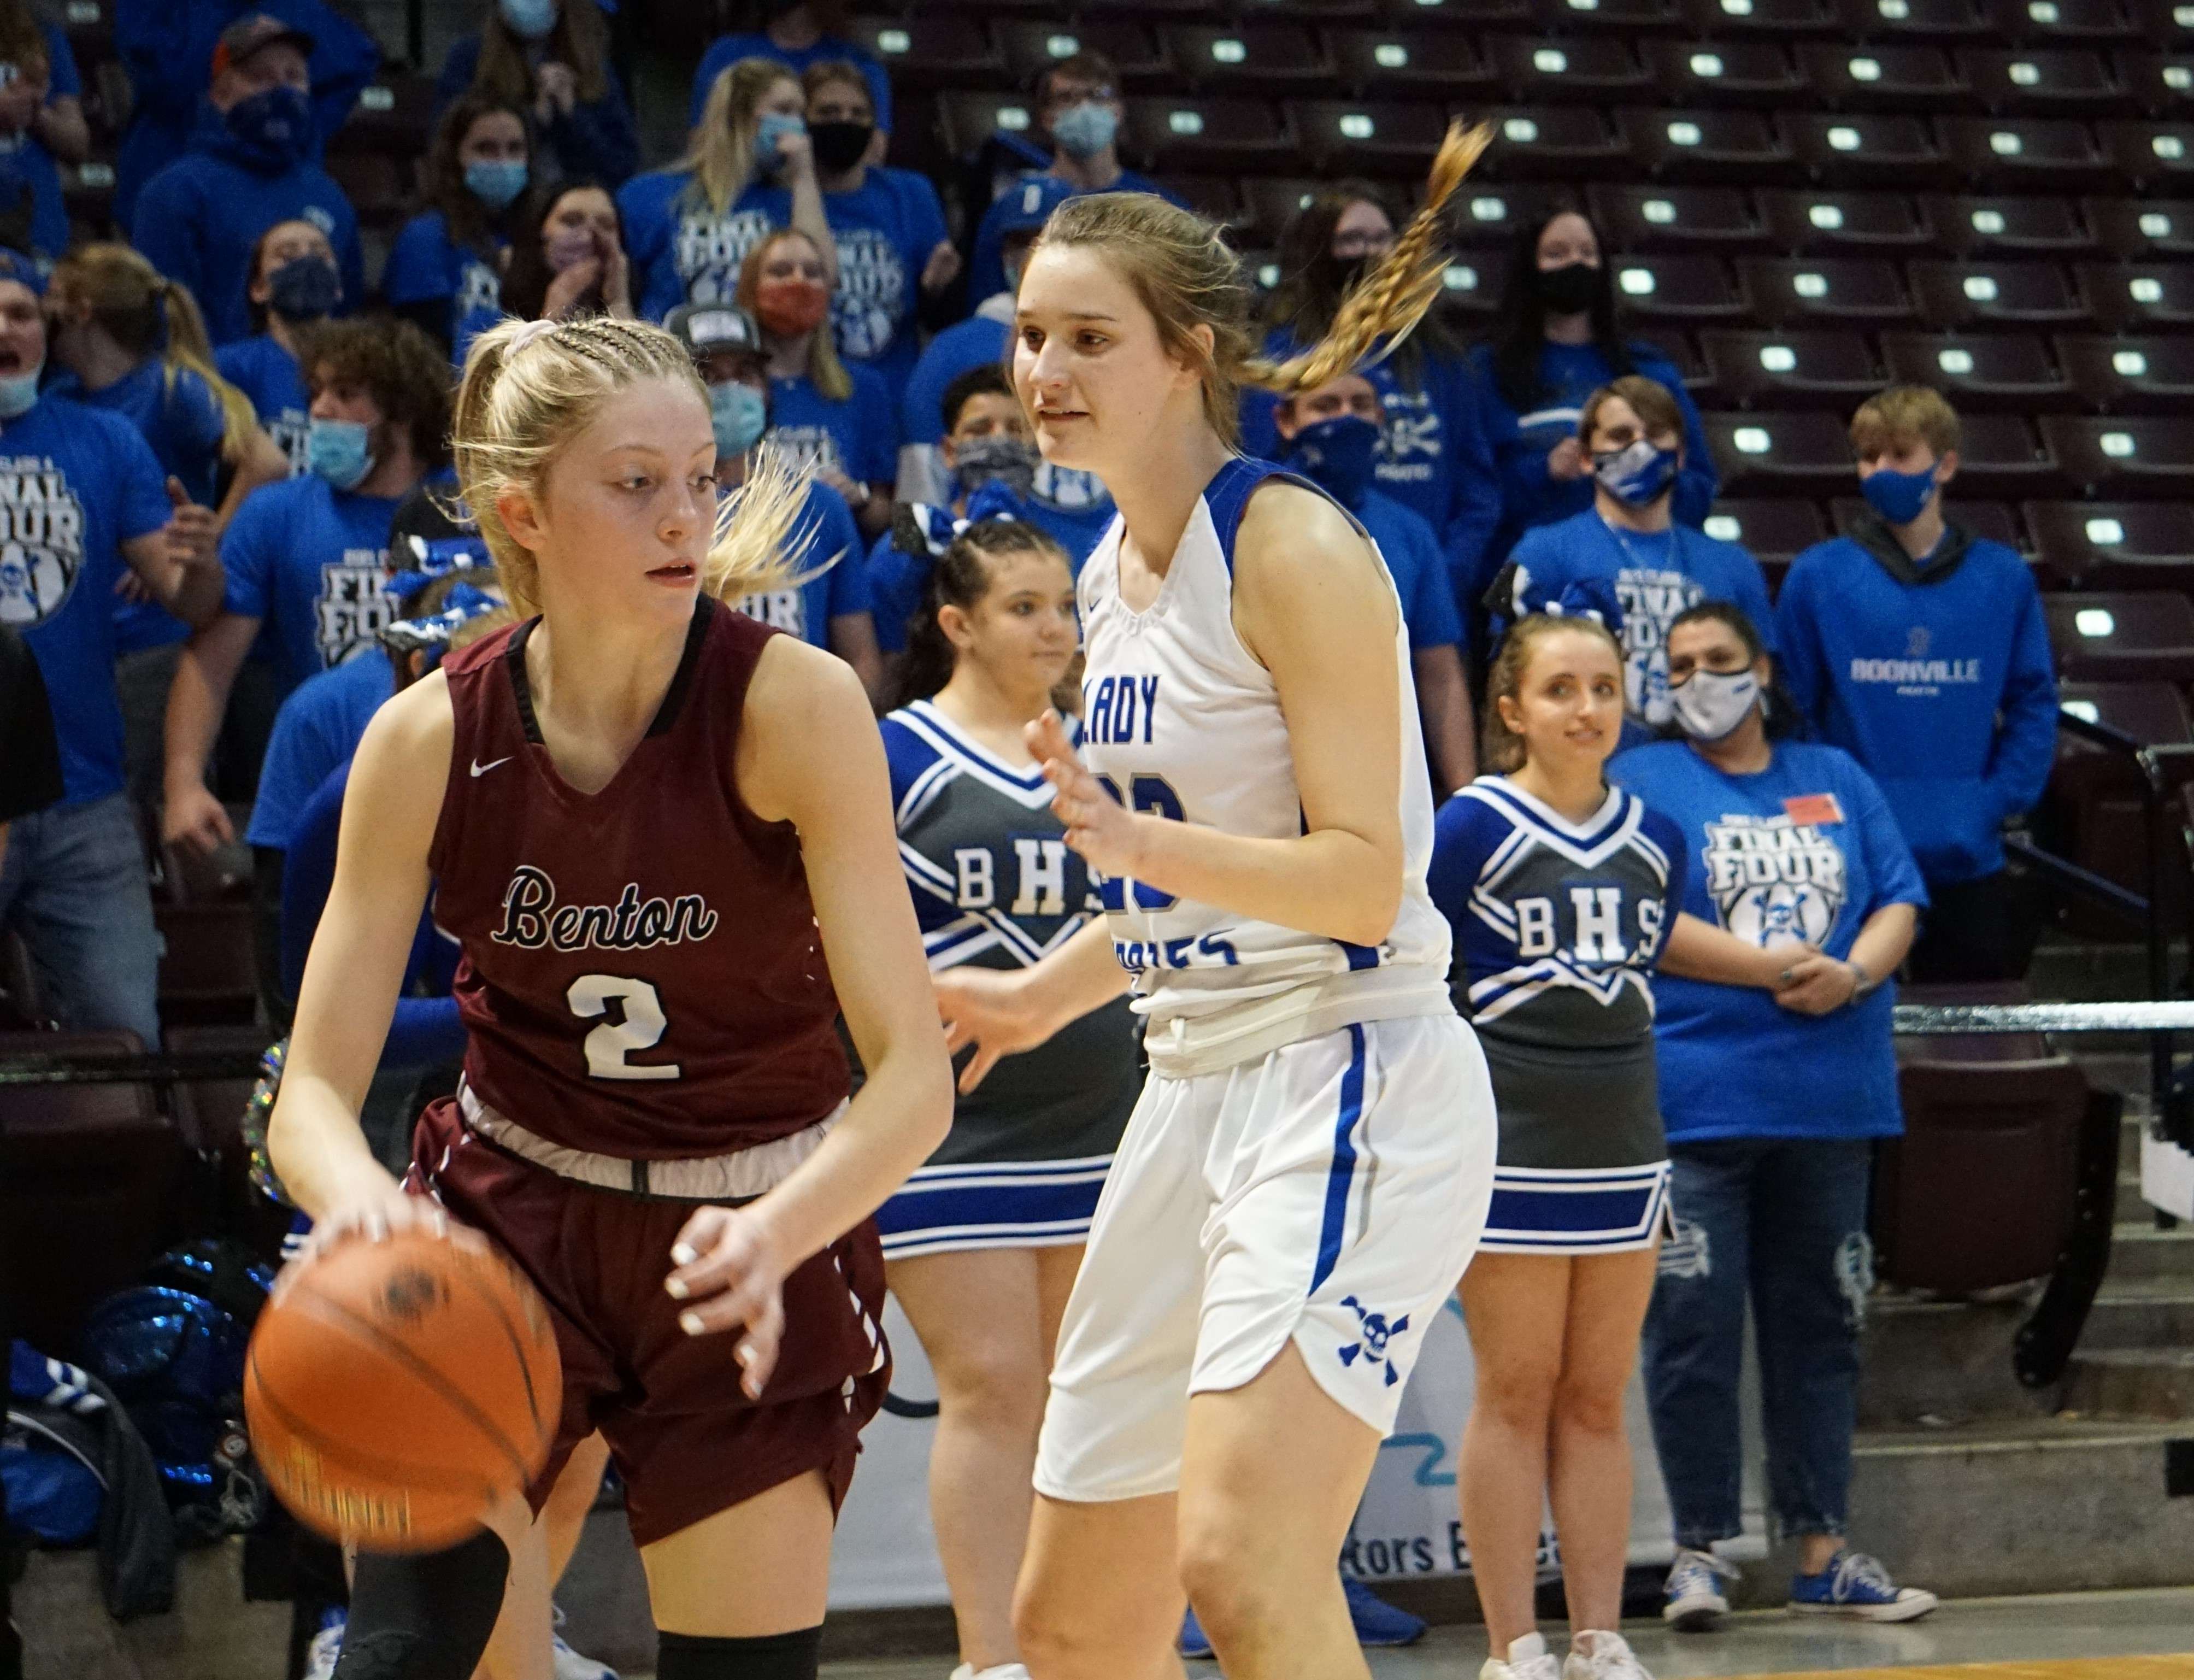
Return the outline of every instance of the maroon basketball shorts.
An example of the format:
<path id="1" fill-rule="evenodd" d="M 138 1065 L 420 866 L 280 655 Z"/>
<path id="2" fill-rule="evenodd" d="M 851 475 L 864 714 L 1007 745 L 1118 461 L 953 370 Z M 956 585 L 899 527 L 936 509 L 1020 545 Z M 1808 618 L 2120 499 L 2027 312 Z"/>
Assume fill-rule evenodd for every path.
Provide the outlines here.
<path id="1" fill-rule="evenodd" d="M 453 1102 L 441 1101 L 420 1119 L 407 1189 L 434 1195 L 457 1220 L 487 1235 L 518 1263 L 548 1303 L 560 1352 L 564 1389 L 561 1416 L 548 1463 L 527 1495 L 537 1514 L 574 1447 L 600 1430 L 626 1486 L 628 1519 L 636 1544 L 646 1545 L 813 1470 L 824 1473 L 835 1510 L 849 1487 L 861 1430 L 882 1403 L 890 1369 L 882 1334 L 883 1268 L 875 1226 L 867 1222 L 794 1270 L 783 1286 L 786 1324 L 777 1365 L 759 1401 L 741 1389 L 735 1331 L 692 1338 L 677 1324 L 682 1307 L 663 1291 L 671 1248 L 698 1203 L 635 1195 L 569 1181 L 498 1148 L 466 1129 Z"/>

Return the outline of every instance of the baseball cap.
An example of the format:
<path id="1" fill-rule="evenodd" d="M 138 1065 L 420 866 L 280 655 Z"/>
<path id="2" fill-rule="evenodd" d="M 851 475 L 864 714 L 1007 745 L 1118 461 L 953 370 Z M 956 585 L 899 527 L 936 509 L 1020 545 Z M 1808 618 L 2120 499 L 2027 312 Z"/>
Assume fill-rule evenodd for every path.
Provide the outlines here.
<path id="1" fill-rule="evenodd" d="M 1047 173 L 1031 172 L 1019 177 L 1001 197 L 999 231 L 1002 235 L 1040 230 L 1058 205 L 1075 195 L 1075 189 L 1065 181 Z"/>
<path id="2" fill-rule="evenodd" d="M 676 337 L 696 360 L 723 351 L 761 354 L 765 353 L 758 325 L 748 310 L 732 306 L 715 304 L 684 304 L 673 308 L 663 319 L 663 329 Z"/>
<path id="3" fill-rule="evenodd" d="M 246 13 L 223 28 L 211 57 L 211 75 L 216 78 L 271 44 L 288 42 L 309 56 L 316 43 L 310 33 L 265 13 Z"/>

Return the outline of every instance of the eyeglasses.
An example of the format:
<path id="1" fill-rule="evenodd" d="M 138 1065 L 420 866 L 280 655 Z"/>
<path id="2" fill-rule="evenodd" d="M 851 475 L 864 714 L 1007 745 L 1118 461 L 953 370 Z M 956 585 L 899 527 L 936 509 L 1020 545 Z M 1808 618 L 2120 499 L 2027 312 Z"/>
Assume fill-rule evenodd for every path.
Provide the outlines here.
<path id="1" fill-rule="evenodd" d="M 1117 89 L 1108 85 L 1091 85 L 1063 82 L 1054 83 L 1045 96 L 1047 106 L 1069 106 L 1088 101 L 1109 102 L 1117 98 Z"/>

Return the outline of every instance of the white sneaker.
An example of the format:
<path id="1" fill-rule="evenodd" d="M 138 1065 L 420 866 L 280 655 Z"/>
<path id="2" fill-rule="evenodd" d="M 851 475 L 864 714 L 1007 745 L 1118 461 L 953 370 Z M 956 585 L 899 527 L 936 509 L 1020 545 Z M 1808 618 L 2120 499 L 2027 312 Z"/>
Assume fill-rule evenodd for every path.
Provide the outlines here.
<path id="1" fill-rule="evenodd" d="M 1562 1671 L 1554 1657 L 1548 1651 L 1543 1637 L 1536 1632 L 1511 1643 L 1507 1659 L 1489 1658 L 1480 1671 L 1479 1680 L 1563 1680 Z"/>
<path id="2" fill-rule="evenodd" d="M 1710 1553 L 1683 1549 L 1678 1551 L 1665 1586 L 1664 1620 L 1678 1631 L 1691 1632 L 1709 1631 L 1728 1614 L 1730 1607 L 1718 1584 L 1721 1579 L 1738 1579 L 1739 1570 Z"/>
<path id="3" fill-rule="evenodd" d="M 304 1680 L 331 1680 L 340 1655 L 345 1631 L 346 1619 L 341 1611 L 330 1611 L 324 1620 L 324 1625 L 308 1646 Z"/>
<path id="4" fill-rule="evenodd" d="M 617 1674 L 607 1666 L 577 1652 L 563 1639 L 560 1631 L 565 1623 L 566 1616 L 560 1605 L 552 1605 L 554 1633 L 552 1649 L 554 1680 L 618 1680 Z"/>
<path id="5" fill-rule="evenodd" d="M 962 1663 L 952 1673 L 949 1680 L 1032 1680 L 1028 1671 L 1019 1661 L 992 1666 L 979 1671 L 968 1663 Z"/>
<path id="6" fill-rule="evenodd" d="M 1562 1667 L 1561 1680 L 1653 1680 L 1620 1634 L 1601 1629 L 1577 1633 Z"/>

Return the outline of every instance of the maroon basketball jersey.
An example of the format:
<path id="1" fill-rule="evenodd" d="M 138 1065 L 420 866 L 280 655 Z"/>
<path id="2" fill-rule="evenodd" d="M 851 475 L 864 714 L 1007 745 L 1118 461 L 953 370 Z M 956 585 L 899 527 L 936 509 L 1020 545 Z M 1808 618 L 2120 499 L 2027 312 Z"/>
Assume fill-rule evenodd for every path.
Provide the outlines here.
<path id="1" fill-rule="evenodd" d="M 522 653 L 534 619 L 486 638 L 445 661 L 456 722 L 450 777 L 431 854 L 437 923 L 463 946 L 453 989 L 469 1037 L 465 1075 L 481 1099 L 523 1126 L 562 1146 L 640 1160 L 716 1155 L 793 1134 L 830 1113 L 848 1093 L 848 1067 L 833 1025 L 837 1011 L 793 826 L 761 820 L 744 805 L 735 783 L 735 754 L 749 682 L 772 630 L 702 597 L 675 676 L 649 731 L 606 788 L 588 795 L 563 781 L 543 744 L 533 711 Z"/>

